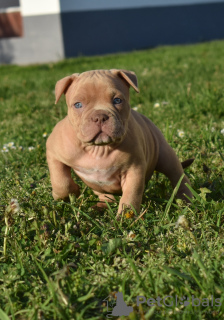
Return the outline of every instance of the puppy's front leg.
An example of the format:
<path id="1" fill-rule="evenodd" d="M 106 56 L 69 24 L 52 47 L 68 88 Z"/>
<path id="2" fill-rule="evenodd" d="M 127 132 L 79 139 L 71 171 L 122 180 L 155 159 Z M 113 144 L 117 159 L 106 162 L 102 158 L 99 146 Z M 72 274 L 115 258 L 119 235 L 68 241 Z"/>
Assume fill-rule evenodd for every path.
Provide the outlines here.
<path id="1" fill-rule="evenodd" d="M 145 170 L 142 168 L 133 168 L 127 172 L 127 174 L 122 185 L 122 196 L 120 200 L 117 217 L 122 213 L 123 207 L 124 205 L 133 206 L 137 212 L 140 212 L 140 207 L 144 190 L 145 184 Z"/>
<path id="2" fill-rule="evenodd" d="M 47 153 L 47 159 L 50 172 L 50 176 L 52 187 L 52 193 L 53 197 L 55 200 L 60 199 L 64 199 L 64 200 L 68 198 L 69 194 L 74 194 L 78 197 L 80 193 L 78 185 L 74 183 L 74 182 L 71 176 L 71 168 L 56 159 L 49 153 Z"/>

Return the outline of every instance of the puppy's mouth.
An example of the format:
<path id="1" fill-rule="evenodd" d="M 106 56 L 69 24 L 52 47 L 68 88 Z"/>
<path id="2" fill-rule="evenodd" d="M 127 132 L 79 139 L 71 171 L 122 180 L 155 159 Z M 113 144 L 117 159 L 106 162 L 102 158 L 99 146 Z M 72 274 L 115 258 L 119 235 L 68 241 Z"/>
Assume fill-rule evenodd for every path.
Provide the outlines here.
<path id="1" fill-rule="evenodd" d="M 113 141 L 111 137 L 109 135 L 102 131 L 100 131 L 90 142 L 91 144 L 96 145 L 107 145 L 113 143 Z"/>

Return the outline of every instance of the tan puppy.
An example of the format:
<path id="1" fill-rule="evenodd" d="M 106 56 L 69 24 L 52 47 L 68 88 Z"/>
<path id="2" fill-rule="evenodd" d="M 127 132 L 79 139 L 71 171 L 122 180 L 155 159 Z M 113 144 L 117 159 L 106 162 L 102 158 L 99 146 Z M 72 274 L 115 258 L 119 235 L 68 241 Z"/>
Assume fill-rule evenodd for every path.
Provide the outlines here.
<path id="1" fill-rule="evenodd" d="M 79 187 L 71 177 L 71 168 L 99 197 L 100 201 L 104 201 L 100 205 L 106 206 L 105 201 L 114 201 L 113 194 L 122 194 L 119 205 L 118 213 L 122 212 L 123 205 L 132 205 L 139 213 L 145 184 L 151 177 L 155 170 L 163 173 L 170 179 L 173 189 L 183 174 L 183 168 L 174 151 L 168 144 L 159 129 L 147 118 L 131 109 L 129 103 L 129 86 L 133 87 L 139 93 L 136 75 L 132 71 L 118 70 L 95 70 L 65 77 L 57 82 L 55 90 L 56 104 L 64 92 L 68 108 L 68 115 L 56 125 L 47 142 L 47 159 L 49 167 L 54 199 L 65 199 L 71 194 L 79 195 Z M 184 194 L 192 198 L 191 193 L 185 184 L 190 182 L 185 175 L 177 194 L 178 198 L 184 198 Z"/>

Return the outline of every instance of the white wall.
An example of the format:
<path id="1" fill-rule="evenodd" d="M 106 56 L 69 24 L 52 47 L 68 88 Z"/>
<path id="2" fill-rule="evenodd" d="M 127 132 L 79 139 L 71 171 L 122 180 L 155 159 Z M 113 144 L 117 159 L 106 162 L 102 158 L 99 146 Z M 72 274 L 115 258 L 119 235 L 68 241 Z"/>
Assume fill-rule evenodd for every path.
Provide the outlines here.
<path id="1" fill-rule="evenodd" d="M 0 39 L 0 63 L 26 64 L 56 61 L 64 58 L 64 48 L 60 12 L 60 0 L 20 0 L 20 7 L 23 18 L 23 27 L 24 33 L 22 37 L 14 38 L 4 38 Z M 13 9 L 10 7 L 9 11 Z"/>
<path id="2" fill-rule="evenodd" d="M 60 11 L 60 0 L 20 0 L 21 9 L 23 17 L 24 16 L 32 16 L 39 15 L 54 14 L 58 14 Z M 73 1 L 73 0 L 69 2 L 73 3 Z"/>

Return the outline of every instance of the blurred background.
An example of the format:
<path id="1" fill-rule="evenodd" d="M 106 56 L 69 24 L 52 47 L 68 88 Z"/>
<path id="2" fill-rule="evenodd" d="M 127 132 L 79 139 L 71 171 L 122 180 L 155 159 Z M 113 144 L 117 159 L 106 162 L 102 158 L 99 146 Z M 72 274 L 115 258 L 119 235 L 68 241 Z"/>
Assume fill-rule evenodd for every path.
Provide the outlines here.
<path id="1" fill-rule="evenodd" d="M 186 44 L 224 38 L 224 0 L 106 0 L 46 0 L 0 0 L 0 64 L 24 64 L 50 62 L 57 61 L 67 57 L 71 57 L 91 55 L 100 55 L 109 53 L 124 52 L 154 47 L 161 45 Z"/>

